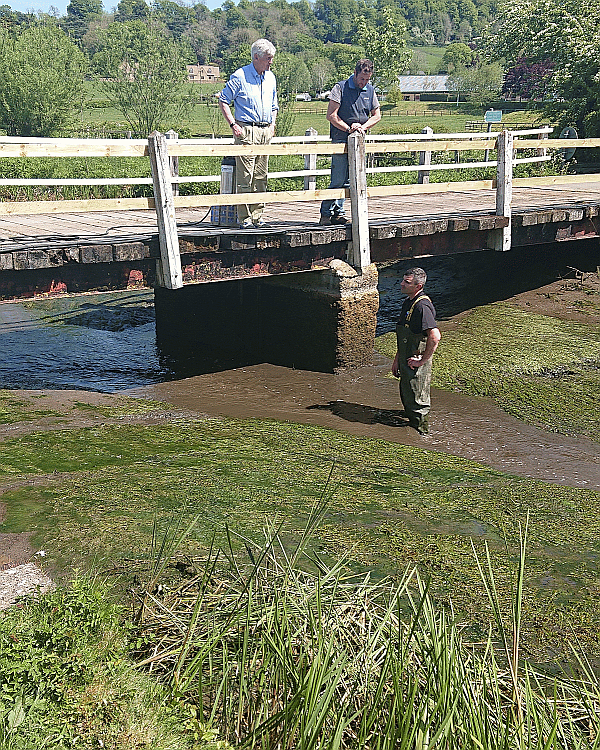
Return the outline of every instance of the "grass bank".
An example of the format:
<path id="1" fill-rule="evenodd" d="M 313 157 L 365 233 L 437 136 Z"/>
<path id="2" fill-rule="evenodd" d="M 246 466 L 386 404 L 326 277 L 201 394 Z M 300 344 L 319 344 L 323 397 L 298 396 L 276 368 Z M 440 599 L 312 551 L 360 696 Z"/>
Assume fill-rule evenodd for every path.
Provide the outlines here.
<path id="1" fill-rule="evenodd" d="M 217 747 L 210 742 L 196 743 L 189 712 L 162 686 L 150 676 L 136 670 L 129 656 L 132 644 L 131 626 L 124 621 L 122 607 L 116 604 L 110 587 L 89 575 L 80 575 L 59 590 L 10 609 L 0 617 L 0 747 L 4 750 L 30 750 L 48 747 L 60 749 L 85 748 L 176 750 Z"/>
<path id="2" fill-rule="evenodd" d="M 471 538 L 479 549 L 488 541 L 500 590 L 507 591 L 519 527 L 529 513 L 531 542 L 524 608 L 527 653 L 543 661 L 565 651 L 565 634 L 576 628 L 589 653 L 600 653 L 597 636 L 600 617 L 595 559 L 600 550 L 596 531 L 600 521 L 600 494 L 515 478 L 459 458 L 317 428 L 276 422 L 220 419 L 180 420 L 167 424 L 109 426 L 30 433 L 2 442 L 0 481 L 18 487 L 1 495 L 7 511 L 2 531 L 32 531 L 35 548 L 45 550 L 49 563 L 60 568 L 91 567 L 135 577 L 141 550 L 149 550 L 154 524 L 164 530 L 174 515 L 184 522 L 200 514 L 202 522 L 187 539 L 181 555 L 198 556 L 213 543 L 226 544 L 225 527 L 250 538 L 260 538 L 265 524 L 280 526 L 283 538 L 293 545 L 329 478 L 331 501 L 313 540 L 314 549 L 327 560 L 336 560 L 339 550 L 347 550 L 349 570 L 370 571 L 377 577 L 402 575 L 407 566 L 417 565 L 423 576 L 431 577 L 431 594 L 438 603 L 450 602 L 480 635 L 486 627 L 485 596 L 471 552 Z M 20 486 L 35 476 L 36 484 Z"/>

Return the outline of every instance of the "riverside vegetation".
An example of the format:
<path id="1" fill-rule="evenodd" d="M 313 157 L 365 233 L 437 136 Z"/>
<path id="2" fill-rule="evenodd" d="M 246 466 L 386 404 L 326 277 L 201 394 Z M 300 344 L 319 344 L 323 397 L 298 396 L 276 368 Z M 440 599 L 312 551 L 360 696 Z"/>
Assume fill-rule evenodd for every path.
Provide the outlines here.
<path id="1" fill-rule="evenodd" d="M 61 582 L 58 591 L 7 611 L 0 621 L 1 747 L 172 747 L 409 748 L 597 748 L 600 695 L 594 667 L 600 654 L 597 557 L 600 493 L 512 477 L 463 459 L 318 428 L 285 423 L 173 415 L 169 405 L 119 397 L 101 405 L 77 404 L 68 412 L 48 408 L 44 397 L 3 391 L 0 416 L 19 432 L 3 440 L 0 469 L 5 515 L 2 532 L 28 532 Z M 447 331 L 436 358 L 438 385 L 495 398 L 506 410 L 537 424 L 598 440 L 597 405 L 600 341 L 597 323 L 568 322 L 501 303 L 472 310 Z M 478 360 L 472 376 L 456 361 L 467 348 Z M 171 414 L 157 424 L 142 422 L 145 415 Z M 77 426 L 79 416 L 98 417 L 94 426 Z M 599 311 L 597 290 L 591 289 L 589 309 Z M 577 404 L 563 417 L 565 402 Z"/>

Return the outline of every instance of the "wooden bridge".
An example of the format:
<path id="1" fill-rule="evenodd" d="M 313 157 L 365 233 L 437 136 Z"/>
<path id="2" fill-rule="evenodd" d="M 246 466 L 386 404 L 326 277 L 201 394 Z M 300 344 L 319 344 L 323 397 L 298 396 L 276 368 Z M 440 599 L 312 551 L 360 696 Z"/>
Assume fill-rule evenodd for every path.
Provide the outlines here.
<path id="1" fill-rule="evenodd" d="M 169 139 L 157 132 L 145 140 L 0 139 L 0 157 L 63 156 L 134 156 L 151 161 L 151 178 L 0 180 L 0 184 L 40 185 L 153 184 L 154 198 L 0 202 L 0 297 L 5 299 L 40 293 L 147 285 L 157 288 L 157 332 L 171 342 L 183 315 L 202 321 L 217 310 L 219 319 L 226 319 L 232 306 L 238 314 L 242 303 L 247 316 L 249 300 L 241 294 L 198 282 L 222 280 L 264 279 L 272 297 L 279 297 L 277 309 L 262 310 L 260 315 L 289 321 L 283 312 L 294 297 L 296 309 L 314 320 L 314 299 L 324 298 L 320 327 L 330 331 L 315 364 L 297 356 L 302 332 L 296 332 L 294 352 L 282 362 L 322 369 L 363 363 L 370 355 L 377 305 L 376 264 L 400 259 L 488 249 L 506 251 L 513 247 L 600 236 L 600 176 L 590 175 L 513 178 L 514 165 L 549 161 L 549 151 L 566 147 L 564 141 L 547 139 L 549 129 L 517 132 L 436 135 L 427 133 L 366 139 L 355 134 L 349 140 L 350 189 L 316 190 L 315 176 L 329 171 L 316 169 L 316 156 L 344 152 L 346 147 L 312 135 L 294 139 L 277 139 L 269 146 L 235 146 L 230 140 L 204 141 Z M 178 195 L 177 185 L 186 182 L 215 182 L 220 176 L 179 177 L 174 163 L 179 156 L 229 156 L 238 153 L 286 154 L 304 158 L 304 169 L 269 176 L 304 178 L 305 189 L 254 194 L 253 202 L 266 202 L 268 230 L 243 230 L 211 224 L 210 207 L 246 203 L 248 195 Z M 345 227 L 319 227 L 319 200 L 349 197 L 352 223 Z M 496 178 L 458 182 L 429 182 L 434 171 L 464 169 L 496 170 Z M 381 168 L 367 166 L 372 154 L 416 154 L 419 163 Z M 368 185 L 369 173 L 417 172 L 416 184 Z M 239 344 L 239 315 L 232 313 L 212 342 L 229 336 Z M 462 155 L 467 151 L 472 160 L 432 163 L 431 153 Z M 259 350 L 274 332 L 245 333 Z M 569 147 L 599 147 L 600 139 L 569 140 Z M 340 320 L 351 318 L 364 321 L 353 331 L 340 331 Z M 365 304 L 369 314 L 348 315 L 349 308 Z M 306 350 L 314 349 L 313 329 L 306 332 Z M 325 322 L 332 309 L 332 294 L 335 298 L 333 323 Z M 293 272 L 313 270 L 320 274 L 299 274 Z M 309 298 L 308 309 L 299 298 Z"/>

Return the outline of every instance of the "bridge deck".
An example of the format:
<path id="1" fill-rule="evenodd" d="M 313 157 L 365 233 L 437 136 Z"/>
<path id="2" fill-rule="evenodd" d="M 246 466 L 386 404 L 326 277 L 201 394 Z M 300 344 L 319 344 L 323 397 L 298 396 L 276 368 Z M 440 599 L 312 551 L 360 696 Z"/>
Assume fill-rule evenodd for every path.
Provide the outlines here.
<path id="1" fill-rule="evenodd" d="M 33 247 L 40 243 L 58 246 L 75 242 L 125 242 L 143 239 L 157 233 L 157 223 L 154 211 L 115 211 L 107 212 L 29 215 L 14 215 L 0 219 L 0 251 Z M 370 225 L 474 216 L 495 213 L 495 191 L 484 191 L 418 195 L 369 200 Z M 513 190 L 513 214 L 587 206 L 600 203 L 600 176 L 597 182 L 580 185 L 518 189 Z M 314 227 L 319 218 L 319 204 L 314 202 L 292 204 L 269 204 L 264 217 L 271 225 L 270 232 Z M 210 223 L 210 214 L 204 209 L 177 209 L 177 219 L 180 232 L 195 235 L 236 234 L 236 228 L 216 227 Z M 347 201 L 348 212 L 351 204 Z"/>

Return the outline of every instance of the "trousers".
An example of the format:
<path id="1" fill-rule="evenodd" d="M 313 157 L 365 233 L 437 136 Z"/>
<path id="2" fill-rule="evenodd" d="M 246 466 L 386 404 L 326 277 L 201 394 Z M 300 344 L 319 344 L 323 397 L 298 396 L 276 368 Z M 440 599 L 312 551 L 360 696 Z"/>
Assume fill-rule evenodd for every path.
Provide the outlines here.
<path id="1" fill-rule="evenodd" d="M 416 369 L 408 367 L 407 361 L 411 356 L 422 353 L 425 348 L 425 338 L 420 334 L 415 334 L 406 326 L 398 326 L 397 331 L 399 382 L 400 397 L 410 423 L 415 427 L 419 428 L 427 424 L 427 419 L 430 409 L 430 391 L 432 368 L 432 359 L 429 360 Z"/>
<path id="2" fill-rule="evenodd" d="M 236 156 L 236 193 L 258 193 L 267 191 L 268 161 L 268 156 Z M 235 144 L 254 145 L 271 143 L 271 129 L 267 127 L 260 127 L 249 125 L 240 125 L 244 131 L 241 137 L 234 139 Z M 259 220 L 264 209 L 264 203 L 238 205 L 238 219 L 240 223 L 249 217 L 254 221 Z"/>
<path id="3" fill-rule="evenodd" d="M 329 188 L 332 189 L 336 188 L 349 187 L 349 168 L 347 154 L 333 154 L 332 156 L 330 181 Z M 344 215 L 344 204 L 345 198 L 333 200 L 325 200 L 321 202 L 320 215 L 328 217 L 335 215 Z"/>

